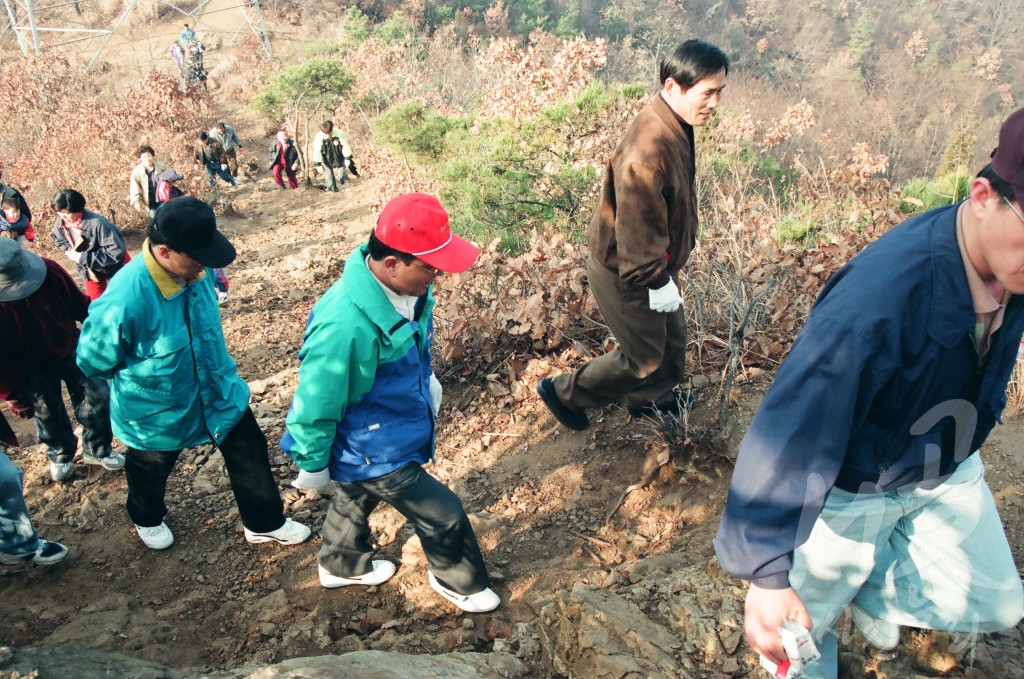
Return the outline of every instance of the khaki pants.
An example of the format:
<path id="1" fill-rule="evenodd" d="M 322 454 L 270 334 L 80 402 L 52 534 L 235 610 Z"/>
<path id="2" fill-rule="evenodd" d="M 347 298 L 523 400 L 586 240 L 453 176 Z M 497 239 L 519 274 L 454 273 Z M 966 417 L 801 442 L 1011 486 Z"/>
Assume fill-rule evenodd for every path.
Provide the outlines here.
<path id="1" fill-rule="evenodd" d="M 606 268 L 590 257 L 587 263 L 589 283 L 604 318 L 618 342 L 618 346 L 608 353 L 593 359 L 573 373 L 554 377 L 555 392 L 567 407 L 580 411 L 620 401 L 631 407 L 666 405 L 674 401 L 672 390 L 684 379 L 686 338 L 685 312 L 682 307 L 671 313 L 661 313 L 650 310 L 648 288 L 634 288 L 623 283 L 617 273 Z"/>

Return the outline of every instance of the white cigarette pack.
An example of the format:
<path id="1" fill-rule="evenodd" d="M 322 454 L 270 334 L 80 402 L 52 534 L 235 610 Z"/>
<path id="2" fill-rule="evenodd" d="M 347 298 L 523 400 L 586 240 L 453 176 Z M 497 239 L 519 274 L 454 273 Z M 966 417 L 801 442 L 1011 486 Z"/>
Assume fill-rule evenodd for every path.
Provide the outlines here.
<path id="1" fill-rule="evenodd" d="M 782 663 L 776 664 L 761 656 L 761 666 L 777 679 L 792 679 L 802 675 L 804 666 L 819 659 L 820 655 L 808 630 L 790 620 L 786 620 L 779 629 L 780 637 L 788 659 Z"/>

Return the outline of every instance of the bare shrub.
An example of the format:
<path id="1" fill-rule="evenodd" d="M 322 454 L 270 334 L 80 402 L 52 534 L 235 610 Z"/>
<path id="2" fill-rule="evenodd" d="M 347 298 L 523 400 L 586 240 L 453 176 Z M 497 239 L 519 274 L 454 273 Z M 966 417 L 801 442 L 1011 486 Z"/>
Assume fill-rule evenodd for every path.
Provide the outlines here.
<path id="1" fill-rule="evenodd" d="M 280 70 L 279 63 L 267 55 L 262 43 L 255 35 L 248 35 L 239 42 L 211 74 L 222 84 L 225 93 L 231 97 L 246 100 L 250 99 L 266 84 L 268 76 Z"/>
<path id="2" fill-rule="evenodd" d="M 61 57 L 41 57 L 4 69 L 0 93 L 0 110 L 16 129 L 16 134 L 7 134 L 0 144 L 9 169 L 8 179 L 24 191 L 31 205 L 44 206 L 58 188 L 75 187 L 86 196 L 90 208 L 108 216 L 121 228 L 144 224 L 144 218 L 128 205 L 128 174 L 137 161 L 135 150 L 141 142 L 154 146 L 161 161 L 177 166 L 187 178 L 191 167 L 190 148 L 192 134 L 207 116 L 207 101 L 196 91 L 182 93 L 172 77 L 152 72 L 119 97 L 110 96 L 98 82 Z M 40 228 L 47 225 L 37 217 Z"/>

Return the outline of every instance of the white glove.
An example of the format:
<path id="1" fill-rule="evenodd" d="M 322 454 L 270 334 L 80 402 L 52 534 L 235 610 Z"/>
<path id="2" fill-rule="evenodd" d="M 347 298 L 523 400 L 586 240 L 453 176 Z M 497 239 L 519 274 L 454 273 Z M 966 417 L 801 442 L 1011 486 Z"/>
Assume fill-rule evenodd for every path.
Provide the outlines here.
<path id="1" fill-rule="evenodd" d="M 228 165 L 222 163 L 220 167 L 222 171 L 226 171 L 228 169 Z"/>
<path id="2" fill-rule="evenodd" d="M 441 384 L 433 373 L 432 373 L 430 378 L 429 391 L 431 402 L 431 406 L 433 414 L 436 417 L 439 411 L 442 399 L 443 389 Z"/>
<path id="3" fill-rule="evenodd" d="M 82 255 L 82 253 L 73 249 L 69 249 L 65 251 L 66 256 L 71 260 L 76 263 L 80 263 Z"/>
<path id="4" fill-rule="evenodd" d="M 217 290 L 217 298 L 218 304 L 225 304 L 228 300 L 228 291 L 223 291 Z"/>
<path id="5" fill-rule="evenodd" d="M 299 167 L 299 163 L 297 162 L 292 164 L 291 168 L 293 171 L 297 171 Z"/>
<path id="6" fill-rule="evenodd" d="M 656 312 L 669 313 L 676 311 L 682 305 L 682 300 L 680 292 L 676 284 L 671 279 L 666 285 L 656 289 L 649 289 L 649 304 L 651 309 Z"/>
<path id="7" fill-rule="evenodd" d="M 316 472 L 310 472 L 300 469 L 296 478 L 292 481 L 290 485 L 295 488 L 302 489 L 314 489 L 326 486 L 331 480 L 328 467 Z"/>

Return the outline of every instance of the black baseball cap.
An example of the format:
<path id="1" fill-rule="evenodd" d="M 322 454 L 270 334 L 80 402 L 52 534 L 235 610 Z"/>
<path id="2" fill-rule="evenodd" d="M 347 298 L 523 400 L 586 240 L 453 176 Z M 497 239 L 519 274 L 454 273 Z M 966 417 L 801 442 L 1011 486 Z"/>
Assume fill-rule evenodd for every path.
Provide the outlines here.
<path id="1" fill-rule="evenodd" d="M 155 234 L 162 238 L 171 249 L 181 252 L 197 262 L 211 268 L 220 268 L 228 266 L 236 258 L 236 250 L 226 237 L 217 230 L 216 219 L 212 208 L 209 204 L 190 196 L 183 196 L 167 201 L 158 208 L 151 227 Z"/>

